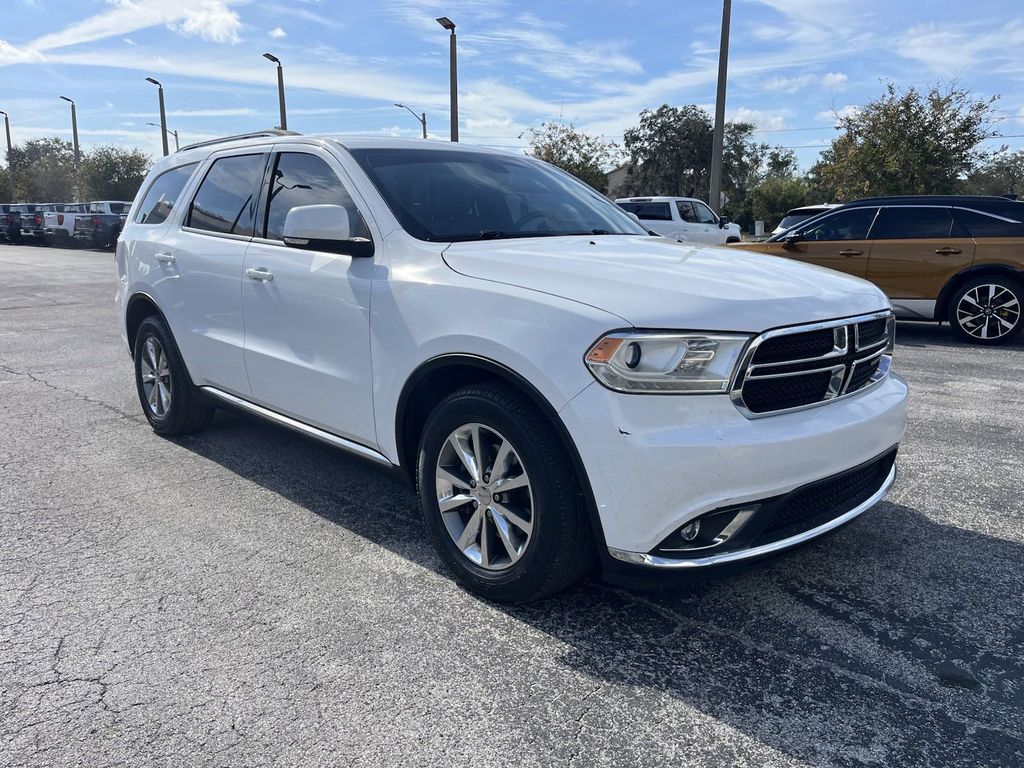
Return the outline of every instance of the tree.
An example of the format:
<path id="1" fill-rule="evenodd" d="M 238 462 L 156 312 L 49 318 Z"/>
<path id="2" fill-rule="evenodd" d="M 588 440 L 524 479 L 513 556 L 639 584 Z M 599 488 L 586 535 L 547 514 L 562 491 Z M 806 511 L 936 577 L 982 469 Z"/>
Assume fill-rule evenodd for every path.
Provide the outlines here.
<path id="1" fill-rule="evenodd" d="M 530 129 L 530 154 L 534 157 L 555 165 L 582 180 L 603 194 L 606 190 L 606 170 L 616 162 L 620 154 L 617 145 L 581 131 L 571 124 L 553 123 L 542 123 L 539 128 Z"/>
<path id="2" fill-rule="evenodd" d="M 901 92 L 890 82 L 881 97 L 853 113 L 836 116 L 841 133 L 823 153 L 811 172 L 813 183 L 830 200 L 850 200 L 871 195 L 938 194 L 958 192 L 963 179 L 980 164 L 996 155 L 981 146 L 983 141 L 996 135 L 993 129 L 993 105 L 997 97 L 980 100 L 956 84 L 934 85 L 925 94 L 913 87 Z"/>
<path id="3" fill-rule="evenodd" d="M 76 184 L 76 170 L 72 143 L 56 137 L 30 140 L 20 147 L 12 147 L 9 158 L 9 168 L 13 169 L 15 177 L 15 196 L 18 201 L 41 202 L 67 202 L 75 198 Z"/>
<path id="4" fill-rule="evenodd" d="M 82 164 L 81 179 L 84 197 L 95 200 L 132 200 L 146 176 L 152 164 L 152 157 L 139 149 L 129 149 L 113 146 L 101 146 L 91 151 Z"/>
<path id="5" fill-rule="evenodd" d="M 1010 154 L 1002 154 L 993 158 L 985 165 L 979 168 L 966 179 L 964 186 L 964 192 L 971 194 L 994 195 L 1016 195 L 1024 197 L 1024 149 Z"/>
<path id="6" fill-rule="evenodd" d="M 808 186 L 806 180 L 792 176 L 777 176 L 768 178 L 751 192 L 752 219 L 766 221 L 766 232 L 774 228 L 789 210 L 806 204 L 808 197 Z"/>
<path id="7" fill-rule="evenodd" d="M 9 169 L 6 167 L 0 167 L 0 203 L 9 203 L 14 201 L 10 199 L 11 195 L 10 176 Z"/>

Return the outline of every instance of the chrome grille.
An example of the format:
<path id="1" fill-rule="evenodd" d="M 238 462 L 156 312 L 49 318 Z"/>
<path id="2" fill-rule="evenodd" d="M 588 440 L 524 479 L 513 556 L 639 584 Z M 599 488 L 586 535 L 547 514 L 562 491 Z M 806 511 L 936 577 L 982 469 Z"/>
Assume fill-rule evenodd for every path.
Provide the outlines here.
<path id="1" fill-rule="evenodd" d="M 868 315 L 769 331 L 755 338 L 745 355 L 731 391 L 732 400 L 746 416 L 752 418 L 824 404 L 862 390 L 882 380 L 889 371 L 891 357 L 887 351 L 895 327 L 892 312 L 880 312 Z"/>

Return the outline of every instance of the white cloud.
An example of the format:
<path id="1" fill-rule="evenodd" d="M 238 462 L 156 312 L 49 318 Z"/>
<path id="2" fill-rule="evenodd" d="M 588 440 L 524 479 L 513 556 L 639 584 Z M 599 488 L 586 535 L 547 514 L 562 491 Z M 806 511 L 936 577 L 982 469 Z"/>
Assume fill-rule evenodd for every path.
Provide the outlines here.
<path id="1" fill-rule="evenodd" d="M 240 41 L 238 34 L 241 24 L 239 16 L 220 0 L 207 0 L 197 7 L 187 12 L 182 22 L 178 25 L 171 24 L 170 27 L 186 35 L 196 36 L 209 41 L 221 43 L 229 42 L 236 43 Z"/>
<path id="2" fill-rule="evenodd" d="M 126 37 L 122 38 L 122 39 L 125 44 L 131 46 L 137 46 L 136 42 L 130 38 Z"/>
<path id="3" fill-rule="evenodd" d="M 278 26 L 271 30 L 267 34 L 271 37 L 277 39 L 283 38 L 287 36 L 286 31 L 282 27 Z"/>
<path id="4" fill-rule="evenodd" d="M 196 117 L 200 118 L 211 117 L 223 117 L 252 116 L 258 114 L 257 110 L 250 108 L 229 108 L 215 109 L 173 110 L 169 110 L 165 113 L 170 117 Z M 153 118 L 158 116 L 158 113 L 136 112 L 122 113 L 121 117 L 142 118 Z"/>
<path id="5" fill-rule="evenodd" d="M 990 69 L 999 61 L 1019 60 L 1018 47 L 1024 44 L 1024 18 L 1006 22 L 993 32 L 991 24 L 961 24 L 953 28 L 937 26 L 933 23 L 922 23 L 912 26 L 899 39 L 894 49 L 900 56 L 921 62 L 934 71 L 949 75 L 959 75 L 984 59 Z"/>
<path id="6" fill-rule="evenodd" d="M 728 120 L 732 122 L 745 122 L 754 124 L 757 129 L 764 130 L 779 130 L 786 127 L 785 119 L 781 114 L 764 111 L 751 109 L 744 107 L 740 107 L 735 109 L 730 109 L 727 114 Z"/>
<path id="7" fill-rule="evenodd" d="M 12 64 L 35 62 L 40 62 L 45 59 L 38 51 L 28 48 L 19 48 L 12 45 L 5 40 L 0 39 L 0 66 Z"/>
<path id="8" fill-rule="evenodd" d="M 812 74 L 800 75 L 802 76 L 789 77 L 775 76 L 764 82 L 763 86 L 764 90 L 773 91 L 779 91 L 787 93 L 793 93 L 817 82 L 819 78 Z"/>
<path id="9" fill-rule="evenodd" d="M 831 123 L 838 126 L 840 120 L 857 115 L 861 108 L 857 105 L 849 104 L 837 110 L 827 110 L 816 113 L 815 120 L 824 123 Z"/>
<path id="10" fill-rule="evenodd" d="M 838 73 L 829 72 L 822 77 L 822 85 L 827 88 L 836 89 L 841 89 L 845 87 L 849 78 L 845 73 L 837 72 Z"/>

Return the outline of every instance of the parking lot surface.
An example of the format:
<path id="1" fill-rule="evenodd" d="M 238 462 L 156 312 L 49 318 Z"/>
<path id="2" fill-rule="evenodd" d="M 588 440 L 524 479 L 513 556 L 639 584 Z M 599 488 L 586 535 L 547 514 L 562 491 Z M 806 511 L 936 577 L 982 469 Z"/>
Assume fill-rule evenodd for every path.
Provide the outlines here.
<path id="1" fill-rule="evenodd" d="M 0 244 L 0 766 L 533 765 L 822 766 L 1020 766 L 1024 760 L 1024 341 L 993 350 L 959 344 L 944 327 L 900 323 L 895 365 L 912 386 L 911 424 L 899 457 L 900 476 L 887 502 L 830 538 L 718 584 L 640 594 L 588 581 L 567 593 L 522 609 L 488 605 L 462 591 L 447 577 L 429 545 L 412 494 L 390 476 L 335 450 L 241 415 L 222 411 L 206 433 L 171 441 L 154 435 L 140 412 L 129 357 L 116 326 L 112 254 Z"/>

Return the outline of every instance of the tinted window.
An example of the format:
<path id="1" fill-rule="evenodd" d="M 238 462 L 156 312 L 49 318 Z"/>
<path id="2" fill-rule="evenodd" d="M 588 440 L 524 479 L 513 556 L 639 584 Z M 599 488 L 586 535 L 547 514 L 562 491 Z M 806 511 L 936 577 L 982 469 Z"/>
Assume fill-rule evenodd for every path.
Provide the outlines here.
<path id="1" fill-rule="evenodd" d="M 778 226 L 783 229 L 788 229 L 806 220 L 817 214 L 804 214 L 789 214 L 784 217 Z"/>
<path id="2" fill-rule="evenodd" d="M 1024 224 L 1011 222 L 978 212 L 961 209 L 954 209 L 954 215 L 963 236 L 969 236 L 977 238 L 986 237 L 1024 237 Z"/>
<path id="3" fill-rule="evenodd" d="M 819 220 L 802 233 L 802 239 L 812 241 L 826 241 L 863 240 L 867 238 L 868 230 L 877 210 L 876 208 L 855 208 L 838 212 Z"/>
<path id="4" fill-rule="evenodd" d="M 186 225 L 195 228 L 218 233 L 248 235 L 252 234 L 255 215 L 257 191 L 265 169 L 265 154 L 255 154 L 225 157 L 216 160 L 203 180 L 193 200 Z"/>
<path id="5" fill-rule="evenodd" d="M 679 211 L 681 220 L 688 222 L 696 223 L 696 216 L 695 216 L 692 203 L 688 201 L 677 201 L 676 205 Z"/>
<path id="6" fill-rule="evenodd" d="M 717 225 L 718 219 L 711 209 L 706 205 L 700 202 L 694 201 L 693 205 L 697 218 L 698 223 L 713 224 Z"/>
<path id="7" fill-rule="evenodd" d="M 142 224 L 159 224 L 165 221 L 169 215 L 177 199 L 196 167 L 195 162 L 166 171 L 158 176 L 152 183 L 143 200 L 135 217 L 135 222 Z M 87 208 L 83 205 L 83 211 Z"/>
<path id="8" fill-rule="evenodd" d="M 872 232 L 872 239 L 949 238 L 952 221 L 952 217 L 949 208 L 907 206 L 909 207 L 888 207 L 881 210 Z"/>
<path id="9" fill-rule="evenodd" d="M 645 203 L 627 202 L 617 203 L 620 208 L 630 213 L 634 213 L 640 220 L 671 221 L 672 219 L 670 205 L 666 202 L 653 202 Z"/>
<path id="10" fill-rule="evenodd" d="M 370 237 L 348 192 L 336 174 L 324 160 L 314 155 L 303 153 L 280 153 L 273 175 L 265 228 L 266 238 L 282 240 L 286 215 L 292 208 L 300 206 L 328 204 L 343 206 L 349 211 L 350 229 L 354 237 Z"/>

